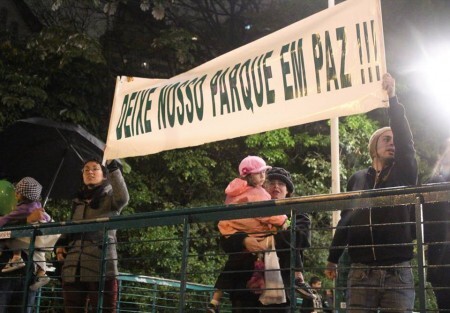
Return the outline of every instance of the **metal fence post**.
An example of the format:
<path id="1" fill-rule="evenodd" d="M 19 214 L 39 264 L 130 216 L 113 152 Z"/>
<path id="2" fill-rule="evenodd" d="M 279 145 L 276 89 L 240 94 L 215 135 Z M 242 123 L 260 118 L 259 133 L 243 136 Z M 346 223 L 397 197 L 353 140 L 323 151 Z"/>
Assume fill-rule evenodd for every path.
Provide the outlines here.
<path id="1" fill-rule="evenodd" d="M 420 312 L 426 312 L 426 300 L 425 277 L 425 262 L 424 249 L 423 226 L 423 199 L 421 196 L 417 196 L 415 206 L 415 216 L 416 224 L 415 222 L 416 231 L 417 251 L 418 273 L 418 290 L 419 308 Z"/>
<path id="2" fill-rule="evenodd" d="M 101 260 L 102 260 L 101 264 L 100 273 L 98 297 L 97 309 L 97 313 L 101 313 L 103 309 L 103 301 L 105 285 L 106 277 L 105 272 L 107 259 L 106 258 L 106 253 L 108 245 L 108 230 L 105 226 L 103 229 L 103 239 Z"/>
<path id="3" fill-rule="evenodd" d="M 39 288 L 36 295 L 35 304 L 35 313 L 40 313 L 40 308 L 42 293 L 42 288 Z"/>
<path id="4" fill-rule="evenodd" d="M 117 303 L 117 307 L 116 309 L 118 313 L 120 313 L 120 307 L 122 292 L 122 284 L 123 284 L 122 280 L 118 280 L 118 286 L 117 299 L 118 297 Z"/>
<path id="5" fill-rule="evenodd" d="M 157 298 L 158 286 L 157 284 L 154 284 L 153 300 L 152 305 L 152 313 L 156 313 L 157 302 Z"/>
<path id="6" fill-rule="evenodd" d="M 187 261 L 189 249 L 189 240 L 190 226 L 188 217 L 185 217 L 183 221 L 184 228 L 183 231 L 183 238 L 182 259 L 180 275 L 180 290 L 179 313 L 183 313 L 184 312 L 186 292 L 186 276 L 188 260 Z"/>
<path id="7" fill-rule="evenodd" d="M 28 259 L 26 264 L 26 271 L 24 287 L 23 300 L 23 312 L 27 312 L 28 310 L 29 287 L 32 276 L 33 271 L 34 267 L 33 256 L 35 249 L 36 229 L 34 229 L 31 237 L 30 240 Z"/>
<path id="8" fill-rule="evenodd" d="M 290 302 L 291 312 L 295 312 L 297 305 L 295 288 L 295 284 L 296 258 L 299 253 L 297 253 L 296 232 L 296 211 L 291 210 L 291 223 L 289 231 L 290 231 L 290 237 L 291 241 L 290 248 L 290 285 L 291 287 L 289 291 Z"/>

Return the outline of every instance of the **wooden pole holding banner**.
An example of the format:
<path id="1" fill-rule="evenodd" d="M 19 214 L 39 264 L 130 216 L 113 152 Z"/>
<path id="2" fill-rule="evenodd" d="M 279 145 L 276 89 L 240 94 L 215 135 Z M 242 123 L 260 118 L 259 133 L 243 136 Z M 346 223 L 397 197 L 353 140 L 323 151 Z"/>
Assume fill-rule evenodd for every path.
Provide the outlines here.
<path id="1" fill-rule="evenodd" d="M 332 183 L 332 194 L 340 193 L 340 169 L 339 146 L 339 117 L 335 117 L 330 120 L 331 159 Z M 341 294 L 337 295 L 337 283 L 335 279 L 334 282 L 333 303 L 331 304 L 333 311 L 337 313 L 344 312 L 342 308 L 345 308 L 345 301 Z M 332 232 L 334 236 L 336 226 L 340 218 L 340 211 L 333 211 L 332 216 L 332 224 L 333 228 Z M 328 8 L 332 8 L 335 4 L 335 0 L 328 0 Z"/>
<path id="2" fill-rule="evenodd" d="M 339 155 L 339 119 L 340 118 L 336 117 L 331 119 L 330 127 L 331 147 L 331 160 L 332 182 L 332 193 L 340 193 L 340 173 L 339 162 L 340 164 Z M 332 226 L 335 227 L 339 219 L 340 214 L 339 211 L 333 211 L 332 220 Z M 333 7 L 335 4 L 334 0 L 328 0 L 328 8 Z M 334 228 L 333 231 L 334 234 Z"/>
<path id="3" fill-rule="evenodd" d="M 331 119 L 330 127 L 331 145 L 331 160 L 332 182 L 332 193 L 340 193 L 340 175 L 339 162 L 340 162 L 339 155 L 339 119 L 340 118 L 336 117 Z M 340 217 L 339 211 L 333 211 L 333 215 L 332 224 L 335 228 Z"/>

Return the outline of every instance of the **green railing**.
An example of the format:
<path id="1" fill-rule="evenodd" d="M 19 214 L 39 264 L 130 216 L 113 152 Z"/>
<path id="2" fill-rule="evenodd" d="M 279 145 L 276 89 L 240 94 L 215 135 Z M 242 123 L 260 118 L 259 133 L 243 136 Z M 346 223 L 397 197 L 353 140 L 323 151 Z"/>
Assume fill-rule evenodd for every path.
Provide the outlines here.
<path id="1" fill-rule="evenodd" d="M 417 235 L 416 248 L 415 272 L 418 279 L 416 290 L 417 306 L 414 311 L 427 312 L 427 286 L 425 280 L 425 268 L 422 213 L 423 204 L 434 202 L 450 202 L 450 184 L 435 184 L 416 187 L 394 188 L 326 195 L 309 196 L 234 205 L 179 209 L 171 211 L 154 212 L 79 222 L 71 222 L 44 224 L 11 228 L 5 228 L 0 237 L 30 237 L 34 239 L 37 235 L 94 231 L 101 231 L 105 234 L 108 230 L 115 229 L 122 231 L 142 229 L 150 233 L 157 228 L 177 227 L 181 235 L 172 238 L 156 239 L 144 239 L 156 248 L 147 255 L 134 258 L 118 256 L 122 268 L 135 268 L 135 264 L 146 261 L 153 257 L 156 264 L 165 255 L 159 255 L 158 245 L 176 242 L 177 251 L 170 261 L 177 270 L 171 273 L 155 272 L 146 276 L 120 275 L 121 284 L 119 310 L 123 312 L 203 312 L 205 304 L 211 294 L 211 287 L 200 284 L 205 274 L 217 277 L 220 267 L 213 273 L 205 273 L 195 268 L 191 268 L 189 261 L 193 256 L 189 254 L 191 244 L 197 239 L 191 236 L 191 228 L 194 223 L 208 223 L 219 220 L 285 214 L 290 215 L 295 221 L 295 214 L 302 212 L 331 212 L 336 210 L 405 205 L 414 205 L 416 214 L 416 231 Z M 143 295 L 142 285 L 154 286 L 146 297 L 129 301 L 125 299 L 133 299 L 130 294 Z M 309 248 L 308 253 L 312 254 L 316 251 L 328 249 L 329 242 L 324 242 Z M 133 245 L 140 242 L 124 242 L 118 244 L 132 250 Z M 292 302 L 291 307 L 293 312 L 297 309 L 297 302 Z M 218 249 L 210 253 L 217 255 L 225 255 Z M 291 278 L 294 278 L 293 260 L 291 260 Z M 323 271 L 323 268 L 318 267 L 304 270 Z M 293 299 L 295 297 L 295 290 L 287 290 Z M 51 288 L 56 296 L 58 283 Z M 44 312 L 57 312 L 58 306 L 55 306 L 53 311 Z M 29 251 L 34 249 L 33 239 Z M 130 285 L 130 292 L 123 292 Z M 132 307 L 129 311 L 125 305 Z M 291 249 L 295 249 L 295 242 Z M 330 228 L 325 231 L 332 232 Z M 26 280 L 31 279 L 27 275 Z M 43 304 L 43 298 L 39 304 Z"/>
<path id="2" fill-rule="evenodd" d="M 155 313 L 164 310 L 177 311 L 178 304 L 174 299 L 173 295 L 178 294 L 181 286 L 180 281 L 148 276 L 120 273 L 117 278 L 119 283 L 118 294 L 117 312 L 140 312 Z M 51 283 L 41 288 L 37 293 L 34 308 L 34 313 L 55 312 L 63 312 L 63 302 L 61 285 L 57 279 L 53 279 Z M 186 301 L 185 312 L 204 312 L 205 308 L 211 297 L 213 290 L 213 286 L 193 283 L 186 283 Z M 221 307 L 221 312 L 226 313 L 231 312 L 229 301 L 225 300 Z"/>

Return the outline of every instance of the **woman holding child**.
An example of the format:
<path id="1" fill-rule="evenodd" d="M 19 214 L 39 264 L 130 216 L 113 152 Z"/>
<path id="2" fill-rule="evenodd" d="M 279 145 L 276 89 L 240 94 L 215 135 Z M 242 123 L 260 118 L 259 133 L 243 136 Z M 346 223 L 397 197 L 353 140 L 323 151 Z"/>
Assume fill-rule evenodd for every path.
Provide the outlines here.
<path id="1" fill-rule="evenodd" d="M 252 218 L 227 221 L 221 221 L 218 226 L 221 233 L 221 245 L 224 251 L 230 254 L 229 259 L 215 285 L 217 289 L 206 312 L 213 313 L 219 312 L 219 302 L 222 295 L 222 290 L 226 290 L 230 295 L 233 312 L 252 312 L 257 313 L 263 308 L 264 312 L 289 312 L 289 300 L 282 304 L 264 305 L 259 301 L 261 291 L 252 290 L 248 283 L 254 273 L 255 263 L 258 257 L 258 253 L 268 249 L 264 239 L 274 230 L 273 226 L 278 226 L 278 233 L 274 236 L 276 248 L 285 250 L 279 252 L 280 266 L 285 288 L 289 289 L 290 275 L 290 232 L 286 231 L 287 223 L 287 216 L 280 215 L 262 218 Z M 292 194 L 294 187 L 289 173 L 283 169 L 267 166 L 264 160 L 256 156 L 249 156 L 241 162 L 239 168 L 240 178 L 233 180 L 226 189 L 226 203 L 237 203 L 261 201 L 285 198 Z M 297 246 L 307 247 L 310 222 L 309 217 L 305 214 L 306 220 L 300 214 L 297 218 L 296 232 Z M 297 269 L 302 269 L 301 255 L 297 254 L 295 260 Z M 299 284 L 303 282 L 303 277 L 299 270 L 296 274 Z M 263 189 L 264 183 L 269 193 Z M 226 277 L 227 284 L 223 283 L 225 275 Z"/>

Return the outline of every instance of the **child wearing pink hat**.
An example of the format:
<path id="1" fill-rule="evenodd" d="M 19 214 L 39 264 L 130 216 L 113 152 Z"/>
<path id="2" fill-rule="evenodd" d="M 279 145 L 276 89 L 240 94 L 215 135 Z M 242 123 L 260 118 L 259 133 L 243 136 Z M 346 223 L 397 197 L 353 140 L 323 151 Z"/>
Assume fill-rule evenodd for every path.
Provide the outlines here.
<path id="1" fill-rule="evenodd" d="M 263 187 L 266 177 L 266 171 L 272 168 L 267 166 L 264 160 L 257 156 L 248 156 L 242 160 L 239 166 L 239 171 L 240 177 L 231 181 L 225 190 L 226 197 L 225 204 L 232 204 L 270 200 L 271 196 Z M 255 239 L 254 244 L 259 239 L 266 236 L 269 231 L 272 230 L 272 226 L 282 226 L 287 218 L 286 214 L 277 216 L 239 219 L 219 221 L 218 227 L 221 235 L 227 237 L 237 232 L 243 232 L 248 233 L 250 237 Z"/>
<path id="2" fill-rule="evenodd" d="M 263 187 L 266 177 L 266 171 L 271 168 L 263 159 L 257 156 L 248 156 L 241 161 L 239 168 L 240 177 L 231 181 L 225 190 L 226 197 L 225 204 L 234 204 L 269 200 L 272 198 Z M 286 214 L 275 216 L 224 220 L 219 222 L 218 227 L 221 234 L 225 239 L 236 233 L 247 233 L 248 236 L 244 242 L 245 248 L 250 252 L 267 250 L 267 247 L 261 242 L 273 231 L 278 227 L 285 227 L 287 218 Z M 218 313 L 220 300 L 223 294 L 223 290 L 232 288 L 232 283 L 235 273 L 232 272 L 238 270 L 233 266 L 229 256 L 223 272 L 219 276 L 215 285 L 216 290 L 211 301 L 208 306 L 207 312 L 214 313 Z"/>

